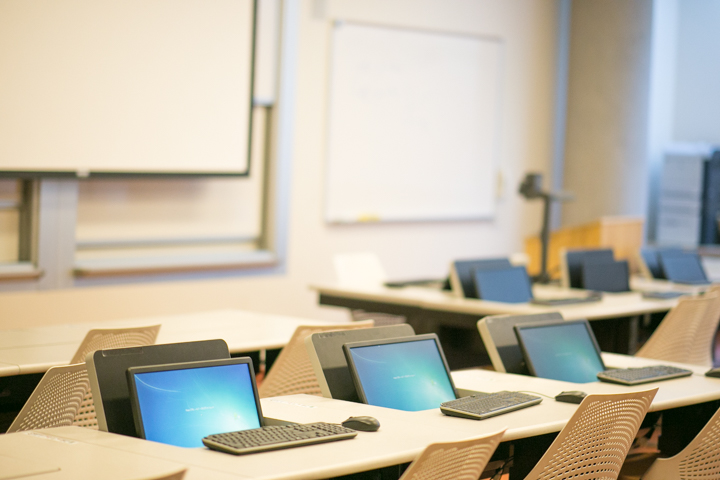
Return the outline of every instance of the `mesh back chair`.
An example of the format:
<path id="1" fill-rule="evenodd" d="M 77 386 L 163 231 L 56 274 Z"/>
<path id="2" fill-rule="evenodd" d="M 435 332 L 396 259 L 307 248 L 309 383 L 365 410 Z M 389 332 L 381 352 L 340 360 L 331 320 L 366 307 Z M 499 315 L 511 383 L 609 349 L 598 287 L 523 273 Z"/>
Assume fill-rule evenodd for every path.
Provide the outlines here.
<path id="1" fill-rule="evenodd" d="M 184 467 L 180 469 L 167 474 L 164 474 L 160 476 L 147 477 L 140 479 L 136 480 L 183 480 L 188 469 Z"/>
<path id="2" fill-rule="evenodd" d="M 137 327 L 114 329 L 93 329 L 89 331 L 71 360 L 70 363 L 80 363 L 85 362 L 87 354 L 103 349 L 120 348 L 149 345 L 154 344 L 161 325 L 154 325 L 152 326 Z"/>
<path id="3" fill-rule="evenodd" d="M 616 479 L 641 423 L 657 391 L 655 388 L 649 391 L 617 394 L 596 395 L 592 394 L 587 396 L 540 460 L 524 480 L 574 479 L 572 480 L 595 479 Z"/>
<path id="4" fill-rule="evenodd" d="M 430 444 L 408 468 L 399 480 L 477 480 L 481 475 L 491 456 L 499 444 L 504 430 L 493 434 L 468 440 L 456 442 Z"/>
<path id="5" fill-rule="evenodd" d="M 154 344 L 161 325 L 111 329 L 93 329 L 89 331 L 71 360 L 71 364 L 84 363 L 87 354 L 103 349 L 150 345 Z M 89 387 L 77 411 L 74 423 L 75 425 L 97 429 L 98 428 L 92 392 Z"/>
<path id="6" fill-rule="evenodd" d="M 642 476 L 643 480 L 688 479 L 716 480 L 720 479 L 720 410 L 718 410 L 695 438 L 677 455 L 667 458 L 658 458 Z"/>
<path id="7" fill-rule="evenodd" d="M 82 422 L 74 423 L 86 395 L 91 390 L 85 363 L 53 367 L 48 370 L 39 383 L 8 430 L 8 433 L 19 431 L 70 425 L 90 426 Z"/>
<path id="8" fill-rule="evenodd" d="M 359 309 L 351 310 L 351 316 L 353 321 L 360 321 L 373 320 L 376 327 L 379 326 L 395 325 L 399 324 L 406 323 L 406 317 L 402 315 L 395 315 L 386 313 L 374 312 L 368 312 Z"/>
<path id="9" fill-rule="evenodd" d="M 668 313 L 648 340 L 637 352 L 635 356 L 659 360 L 713 367 L 712 352 L 716 332 L 720 318 L 720 294 L 716 292 L 711 292 L 702 296 L 682 297 L 678 300 L 678 304 Z"/>
<path id="10" fill-rule="evenodd" d="M 305 394 L 321 396 L 322 393 L 304 343 L 305 338 L 315 333 L 337 330 L 355 329 L 373 327 L 372 321 L 336 325 L 316 326 L 299 326 L 287 344 L 280 353 L 258 388 L 260 398 L 296 394 Z"/>

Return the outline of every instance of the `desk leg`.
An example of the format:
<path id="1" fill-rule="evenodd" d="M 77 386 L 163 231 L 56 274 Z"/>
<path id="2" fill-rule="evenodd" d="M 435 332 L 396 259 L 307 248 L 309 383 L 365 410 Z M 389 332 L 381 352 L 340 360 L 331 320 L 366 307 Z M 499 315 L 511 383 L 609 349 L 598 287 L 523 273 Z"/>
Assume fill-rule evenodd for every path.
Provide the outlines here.
<path id="1" fill-rule="evenodd" d="M 558 435 L 558 433 L 552 433 L 518 440 L 513 442 L 514 448 L 512 466 L 509 471 L 509 480 L 523 480 L 527 475 L 535 466 Z"/>

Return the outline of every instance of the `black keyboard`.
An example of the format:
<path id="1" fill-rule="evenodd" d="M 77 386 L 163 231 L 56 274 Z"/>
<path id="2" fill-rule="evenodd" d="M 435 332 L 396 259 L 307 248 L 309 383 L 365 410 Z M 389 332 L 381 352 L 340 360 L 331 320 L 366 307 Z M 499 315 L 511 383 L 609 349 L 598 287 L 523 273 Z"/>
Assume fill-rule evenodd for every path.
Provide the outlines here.
<path id="1" fill-rule="evenodd" d="M 683 377 L 692 375 L 692 371 L 685 369 L 669 366 L 660 365 L 658 366 L 652 366 L 637 368 L 617 369 L 607 370 L 597 374 L 597 378 L 602 381 L 627 385 L 637 385 L 651 382 Z"/>
<path id="2" fill-rule="evenodd" d="M 261 428 L 209 435 L 202 440 L 204 445 L 212 449 L 238 455 L 321 443 L 353 438 L 357 435 L 356 431 L 338 425 L 326 423 L 313 423 L 311 424 L 297 424 L 261 427 Z"/>
<path id="3" fill-rule="evenodd" d="M 538 404 L 542 401 L 541 397 L 518 392 L 504 391 L 500 392 L 474 395 L 447 402 L 442 403 L 440 407 L 442 413 L 447 415 L 481 420 Z"/>

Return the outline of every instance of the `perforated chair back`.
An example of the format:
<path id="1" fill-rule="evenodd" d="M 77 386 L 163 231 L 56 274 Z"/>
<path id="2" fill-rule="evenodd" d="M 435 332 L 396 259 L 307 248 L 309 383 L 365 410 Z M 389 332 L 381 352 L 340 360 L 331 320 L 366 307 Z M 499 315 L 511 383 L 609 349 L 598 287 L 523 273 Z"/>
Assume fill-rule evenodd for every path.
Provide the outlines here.
<path id="1" fill-rule="evenodd" d="M 69 363 L 80 363 L 85 362 L 87 354 L 103 349 L 120 348 L 149 345 L 154 344 L 161 326 L 162 325 L 154 325 L 150 326 L 110 329 L 93 329 L 88 332 L 78 349 Z"/>
<path id="2" fill-rule="evenodd" d="M 330 331 L 356 329 L 373 327 L 375 323 L 371 320 L 346 324 L 317 326 L 299 326 L 287 344 L 282 350 L 259 386 L 258 390 L 260 398 L 296 394 L 305 394 L 321 396 L 322 393 L 304 343 L 306 338 L 315 333 Z"/>
<path id="3" fill-rule="evenodd" d="M 656 459 L 655 461 L 643 476 L 643 480 L 682 479 L 720 480 L 720 410 L 718 410 L 695 438 L 680 452 L 673 457 Z"/>
<path id="4" fill-rule="evenodd" d="M 680 298 L 677 305 L 668 313 L 648 340 L 638 351 L 635 355 L 640 357 L 712 367 L 712 351 L 716 332 L 720 318 L 720 294 L 712 291 L 702 296 L 689 296 Z"/>
<path id="5" fill-rule="evenodd" d="M 85 363 L 53 367 L 48 370 L 39 383 L 8 430 L 8 433 L 34 429 L 73 425 L 76 417 L 86 395 L 90 388 L 90 384 Z M 86 426 L 79 423 L 80 426 Z"/>
<path id="6" fill-rule="evenodd" d="M 574 479 L 572 480 L 596 479 L 616 480 L 624 460 L 658 388 L 648 391 L 629 393 L 598 395 L 592 394 L 587 396 L 532 471 L 526 476 L 524 480 Z"/>
<path id="7" fill-rule="evenodd" d="M 455 442 L 430 444 L 408 468 L 399 480 L 477 480 L 481 475 L 491 456 L 497 447 L 505 430 L 496 433 L 468 440 Z"/>

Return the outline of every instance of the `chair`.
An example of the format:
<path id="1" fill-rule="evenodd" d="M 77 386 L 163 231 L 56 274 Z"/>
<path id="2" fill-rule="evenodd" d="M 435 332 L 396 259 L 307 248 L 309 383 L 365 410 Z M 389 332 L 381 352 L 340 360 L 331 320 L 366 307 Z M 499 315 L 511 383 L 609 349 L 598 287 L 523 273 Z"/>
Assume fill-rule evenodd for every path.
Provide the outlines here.
<path id="1" fill-rule="evenodd" d="M 70 362 L 72 364 L 84 363 L 86 358 L 87 354 L 103 349 L 151 345 L 155 343 L 161 325 L 111 329 L 91 329 L 87 334 Z M 79 426 L 97 429 L 98 425 L 92 392 L 89 387 L 77 411 L 74 424 Z"/>
<path id="2" fill-rule="evenodd" d="M 180 469 L 160 476 L 147 477 L 142 479 L 137 480 L 183 480 L 188 469 L 184 467 Z"/>
<path id="3" fill-rule="evenodd" d="M 720 428 L 720 410 L 718 410 L 693 440 L 679 453 L 672 457 L 656 459 L 642 477 L 644 480 L 691 479 L 716 480 L 720 479 Z"/>
<path id="4" fill-rule="evenodd" d="M 375 324 L 371 321 L 359 322 L 337 325 L 313 326 L 299 326 L 287 344 L 280 353 L 258 388 L 260 398 L 294 394 L 305 394 L 321 396 L 322 392 L 313 368 L 305 346 L 305 338 L 315 333 L 337 330 L 368 328 Z"/>
<path id="5" fill-rule="evenodd" d="M 20 431 L 61 426 L 76 425 L 84 426 L 82 419 L 74 423 L 86 395 L 90 390 L 90 384 L 85 364 L 81 363 L 64 366 L 58 366 L 50 368 L 43 377 L 9 428 L 8 433 Z"/>
<path id="6" fill-rule="evenodd" d="M 587 396 L 540 460 L 524 480 L 543 480 L 571 478 L 575 480 L 592 479 L 616 479 L 641 423 L 657 391 L 657 388 L 649 391 L 615 394 L 592 394 Z"/>
<path id="7" fill-rule="evenodd" d="M 638 351 L 634 356 L 672 362 L 678 362 L 713 367 L 712 350 L 718 325 L 720 321 L 720 293 L 714 288 L 703 296 L 689 296 L 680 298 L 677 305 L 668 313 L 648 340 Z"/>
<path id="8" fill-rule="evenodd" d="M 88 332 L 78 349 L 69 363 L 83 363 L 88 353 L 103 349 L 150 345 L 154 344 L 158 334 L 161 325 L 154 325 L 152 326 L 136 327 L 113 329 L 93 329 Z"/>
<path id="9" fill-rule="evenodd" d="M 352 309 L 351 314 L 352 320 L 355 322 L 362 321 L 373 320 L 376 327 L 382 326 L 404 324 L 402 323 L 407 323 L 405 315 L 395 315 L 387 313 L 375 312 L 369 312 L 359 309 Z"/>
<path id="10" fill-rule="evenodd" d="M 427 446 L 416 460 L 411 464 L 399 479 L 403 480 L 477 480 L 481 475 L 491 456 L 497 447 L 505 430 L 493 434 L 462 441 L 431 444 Z"/>

